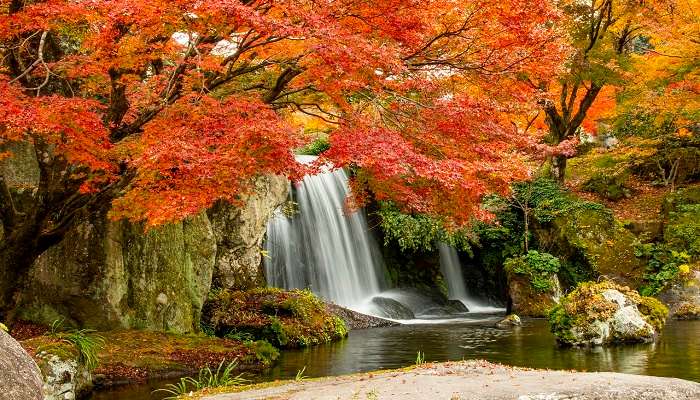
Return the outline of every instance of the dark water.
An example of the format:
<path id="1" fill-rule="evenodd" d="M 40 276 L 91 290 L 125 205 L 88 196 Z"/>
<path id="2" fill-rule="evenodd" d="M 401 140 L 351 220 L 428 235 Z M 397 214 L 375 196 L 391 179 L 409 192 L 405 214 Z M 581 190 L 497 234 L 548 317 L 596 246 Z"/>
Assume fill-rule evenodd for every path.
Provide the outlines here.
<path id="1" fill-rule="evenodd" d="M 522 327 L 510 330 L 493 328 L 494 319 L 477 321 L 442 324 L 409 325 L 352 332 L 344 341 L 303 350 L 283 352 L 276 366 L 253 380 L 268 380 L 292 378 L 305 366 L 304 375 L 310 377 L 338 375 L 402 367 L 414 364 L 418 350 L 423 352 L 427 361 L 438 361 L 472 359 L 484 359 L 509 365 L 537 368 L 560 369 L 572 369 L 582 371 L 610 371 L 634 374 L 676 377 L 700 382 L 700 321 L 671 321 L 657 343 L 592 349 L 566 349 L 558 348 L 545 320 L 527 320 Z M 96 394 L 92 399 L 144 400 L 157 398 L 149 396 L 151 388 L 133 387 L 116 392 Z"/>

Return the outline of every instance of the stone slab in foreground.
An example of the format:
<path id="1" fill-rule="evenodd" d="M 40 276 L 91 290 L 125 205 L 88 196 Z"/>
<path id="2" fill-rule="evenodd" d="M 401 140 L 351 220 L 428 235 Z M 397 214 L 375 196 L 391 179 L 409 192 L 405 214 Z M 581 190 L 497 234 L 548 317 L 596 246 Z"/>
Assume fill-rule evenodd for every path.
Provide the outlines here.
<path id="1" fill-rule="evenodd" d="M 521 400 L 651 400 L 661 399 L 665 400 L 700 399 L 700 383 L 676 379 L 612 373 L 582 373 L 563 371 L 532 370 L 508 367 L 483 361 L 464 361 L 435 364 L 429 364 L 411 370 L 361 374 L 349 376 L 288 383 L 276 386 L 234 393 L 204 396 L 205 400 L 234 400 L 238 399 L 351 400 L 377 399 L 476 400 L 514 399 Z"/>

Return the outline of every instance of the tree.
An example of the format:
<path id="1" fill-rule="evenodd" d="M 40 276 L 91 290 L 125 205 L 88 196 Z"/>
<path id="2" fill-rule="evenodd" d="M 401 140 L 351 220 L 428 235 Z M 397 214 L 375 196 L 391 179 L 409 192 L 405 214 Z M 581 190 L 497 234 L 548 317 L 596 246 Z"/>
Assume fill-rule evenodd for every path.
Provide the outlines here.
<path id="1" fill-rule="evenodd" d="M 153 226 L 183 218 L 222 200 L 236 204 L 250 189 L 255 176 L 281 173 L 295 180 L 308 170 L 294 161 L 292 150 L 305 141 L 294 115 L 312 116 L 335 128 L 331 134 L 332 149 L 324 156 L 338 167 L 359 167 L 353 185 L 359 202 L 369 188 L 378 199 L 393 199 L 408 209 L 435 215 L 447 215 L 456 225 L 485 215 L 478 202 L 487 191 L 506 191 L 510 181 L 526 175 L 522 151 L 533 143 L 510 124 L 510 116 L 535 108 L 536 92 L 526 80 L 551 79 L 564 49 L 556 23 L 561 15 L 547 2 L 479 0 L 389 0 L 371 4 L 361 0 L 216 0 L 207 2 L 179 0 L 9 0 L 0 4 L 0 52 L 0 157 L 12 157 L 12 142 L 23 141 L 33 144 L 42 171 L 39 192 L 30 211 L 19 211 L 7 182 L 0 176 L 0 214 L 4 235 L 0 245 L 0 272 L 11 274 L 5 281 L 19 279 L 39 254 L 64 236 L 80 212 L 104 213 Z"/>
<path id="2" fill-rule="evenodd" d="M 566 0 L 559 3 L 566 17 L 569 40 L 574 50 L 566 65 L 566 72 L 555 83 L 536 83 L 552 94 L 555 100 L 547 98 L 541 101 L 545 121 L 549 129 L 548 141 L 553 145 L 576 138 L 581 127 L 602 91 L 608 85 L 620 85 L 627 77 L 630 61 L 630 54 L 646 51 L 646 35 L 658 28 L 653 22 L 666 1 L 653 2 L 629 0 L 592 0 L 588 1 Z M 560 182 L 564 182 L 566 167 L 567 155 L 559 154 L 551 157 L 551 173 L 553 178 Z M 615 107 L 608 95 L 604 100 L 606 108 Z"/>

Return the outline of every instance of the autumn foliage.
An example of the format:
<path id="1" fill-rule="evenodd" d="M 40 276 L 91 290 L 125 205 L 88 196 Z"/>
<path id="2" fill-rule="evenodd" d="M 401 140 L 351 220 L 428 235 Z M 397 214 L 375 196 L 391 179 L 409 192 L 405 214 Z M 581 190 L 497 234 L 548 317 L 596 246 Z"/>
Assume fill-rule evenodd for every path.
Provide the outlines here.
<path id="1" fill-rule="evenodd" d="M 30 140 L 39 151 L 51 154 L 45 163 L 65 162 L 72 167 L 63 185 L 112 204 L 112 216 L 158 224 L 187 217 L 219 200 L 236 203 L 250 190 L 252 179 L 262 174 L 284 174 L 295 180 L 309 171 L 295 162 L 292 151 L 306 141 L 298 115 L 319 119 L 330 131 L 332 148 L 323 158 L 337 166 L 357 168 L 353 184 L 359 202 L 367 199 L 366 193 L 402 204 L 406 210 L 445 216 L 460 224 L 485 215 L 478 206 L 483 194 L 493 191 L 505 192 L 510 181 L 528 176 L 522 158 L 534 142 L 518 117 L 536 111 L 542 93 L 528 82 L 553 79 L 569 49 L 557 24 L 562 15 L 550 2 L 478 0 L 390 0 L 372 3 L 360 0 L 224 0 L 202 1 L 168 0 L 55 0 L 35 1 L 3 0 L 0 9 L 0 46 L 4 59 L 0 72 L 0 146 L 9 141 Z M 87 202 L 72 197 L 46 217 L 57 221 Z"/>

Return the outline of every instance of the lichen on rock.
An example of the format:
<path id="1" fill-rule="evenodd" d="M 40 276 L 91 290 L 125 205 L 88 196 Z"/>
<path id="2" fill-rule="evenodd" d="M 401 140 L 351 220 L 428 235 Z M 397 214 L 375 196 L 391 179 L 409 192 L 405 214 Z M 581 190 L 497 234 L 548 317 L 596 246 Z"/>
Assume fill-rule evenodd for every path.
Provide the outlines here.
<path id="1" fill-rule="evenodd" d="M 0 397 L 6 400 L 43 400 L 41 374 L 36 364 L 23 348 L 7 333 L 0 328 Z"/>
<path id="2" fill-rule="evenodd" d="M 591 346 L 654 341 L 664 326 L 669 310 L 660 302 L 654 298 L 641 296 L 635 291 L 611 282 L 594 283 L 586 281 L 562 299 L 559 305 L 554 308 L 549 315 L 550 327 L 560 344 L 574 346 Z"/>

